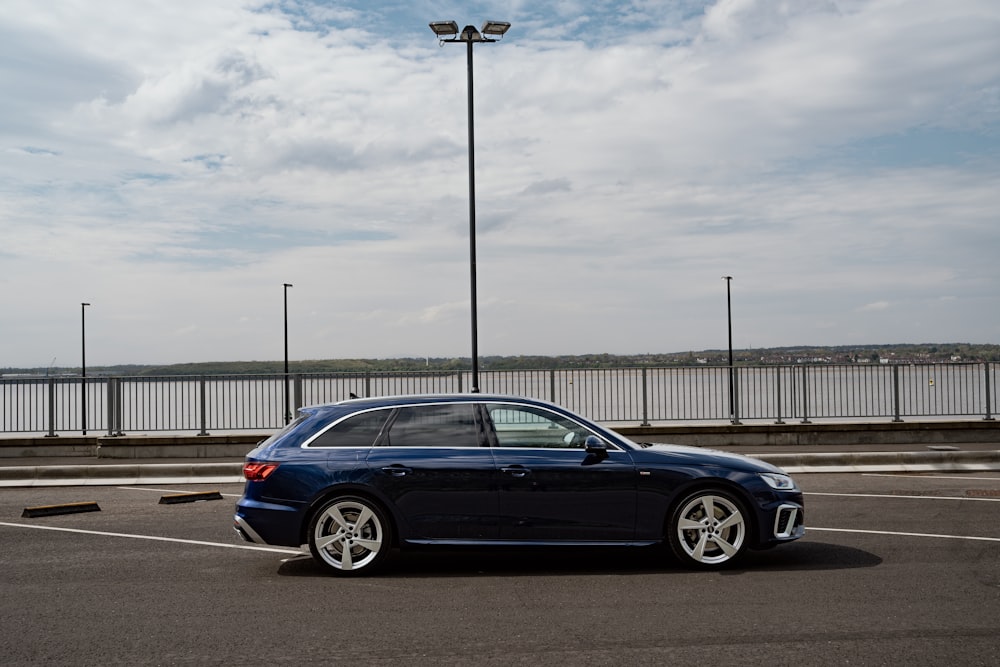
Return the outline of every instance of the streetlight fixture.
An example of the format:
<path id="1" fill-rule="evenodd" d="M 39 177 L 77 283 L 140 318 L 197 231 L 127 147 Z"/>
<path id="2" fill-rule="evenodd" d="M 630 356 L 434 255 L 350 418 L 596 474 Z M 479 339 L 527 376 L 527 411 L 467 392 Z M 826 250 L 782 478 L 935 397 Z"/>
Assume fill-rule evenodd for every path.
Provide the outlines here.
<path id="1" fill-rule="evenodd" d="M 81 305 L 81 403 L 81 413 L 82 435 L 87 435 L 87 393 L 86 370 L 86 336 L 85 313 L 85 308 L 92 304 L 84 302 Z"/>
<path id="2" fill-rule="evenodd" d="M 738 418 L 735 407 L 735 380 L 732 335 L 731 296 L 730 286 L 733 276 L 723 276 L 722 278 L 726 280 L 727 296 L 728 347 L 729 385 L 729 410 L 730 420 L 732 424 L 739 424 Z"/>
<path id="3" fill-rule="evenodd" d="M 289 394 L 289 365 L 288 342 L 288 288 L 294 285 L 283 282 L 284 294 L 284 412 L 285 424 L 290 423 Z"/>
<path id="4" fill-rule="evenodd" d="M 477 304 L 475 199 L 474 142 L 473 83 L 473 44 L 478 43 L 492 43 L 500 40 L 512 25 L 508 22 L 490 20 L 485 22 L 479 30 L 469 24 L 460 31 L 456 21 L 444 21 L 432 22 L 428 25 L 438 38 L 440 46 L 446 43 L 465 43 L 467 48 L 468 118 L 469 201 L 471 316 L 472 393 L 479 393 L 478 325 Z"/>

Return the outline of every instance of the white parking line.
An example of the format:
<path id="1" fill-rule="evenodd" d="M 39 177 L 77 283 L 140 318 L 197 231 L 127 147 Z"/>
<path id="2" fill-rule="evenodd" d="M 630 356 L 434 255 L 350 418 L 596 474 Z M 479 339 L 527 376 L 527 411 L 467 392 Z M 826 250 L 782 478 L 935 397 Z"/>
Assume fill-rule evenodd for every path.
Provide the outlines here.
<path id="1" fill-rule="evenodd" d="M 304 556 L 303 552 L 297 549 L 268 547 L 222 543 L 143 535 L 108 532 L 4 522 L 0 522 L 0 526 L 94 535 L 160 541 L 203 546 L 219 547 L 287 554 L 295 556 Z M 848 533 L 878 535 L 912 537 L 965 540 L 975 541 L 1000 542 L 1000 538 L 988 537 L 917 533 L 907 532 L 828 528 L 808 526 L 806 531 Z"/>
<path id="2" fill-rule="evenodd" d="M 260 551 L 287 554 L 299 555 L 303 552 L 300 549 L 268 547 L 238 544 L 220 543 L 155 536 L 97 531 L 16 523 L 0 522 L 0 526 L 35 529 L 114 537 L 119 537 L 197 545 Z"/>
<path id="3" fill-rule="evenodd" d="M 932 496 L 910 495 L 886 494 L 865 494 L 814 492 L 804 492 L 804 495 L 821 496 L 846 497 L 867 498 L 894 499 L 946 500 L 959 501 L 973 501 L 1000 502 L 1000 498 L 990 498 L 967 496 Z"/>
<path id="4" fill-rule="evenodd" d="M 950 539 L 978 541 L 1000 542 L 1000 538 L 992 537 L 964 536 L 959 535 L 929 534 L 904 532 L 851 529 L 821 528 L 807 525 L 806 532 L 813 531 L 851 533 L 898 536 Z"/>
<path id="5" fill-rule="evenodd" d="M 922 474 L 918 475 L 903 473 L 863 473 L 862 476 L 888 477 L 916 479 L 939 479 L 962 480 L 987 481 L 1000 482 L 1000 477 L 982 477 L 960 476 L 932 475 Z"/>

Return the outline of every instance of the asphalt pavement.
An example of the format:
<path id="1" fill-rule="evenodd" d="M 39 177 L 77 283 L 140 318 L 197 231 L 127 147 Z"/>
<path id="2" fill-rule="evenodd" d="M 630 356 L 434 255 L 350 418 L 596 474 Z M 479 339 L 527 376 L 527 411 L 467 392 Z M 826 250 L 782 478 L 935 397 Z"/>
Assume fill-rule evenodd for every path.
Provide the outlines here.
<path id="1" fill-rule="evenodd" d="M 748 552 L 742 565 L 712 572 L 683 569 L 664 548 L 437 548 L 394 550 L 380 574 L 355 578 L 331 576 L 316 560 L 294 549 L 244 543 L 232 529 L 232 512 L 241 484 L 212 485 L 224 498 L 216 501 L 163 504 L 162 495 L 201 490 L 204 484 L 0 489 L 0 653 L 3 666 L 104 667 L 108 665 L 361 664 L 371 667 L 659 666 L 732 662 L 773 667 L 868 665 L 995 666 L 1000 624 L 1000 480 L 997 474 L 951 475 L 798 475 L 809 510 L 805 537 L 770 550 Z M 24 508 L 81 502 L 98 503 L 100 511 L 31 518 L 22 516 Z"/>

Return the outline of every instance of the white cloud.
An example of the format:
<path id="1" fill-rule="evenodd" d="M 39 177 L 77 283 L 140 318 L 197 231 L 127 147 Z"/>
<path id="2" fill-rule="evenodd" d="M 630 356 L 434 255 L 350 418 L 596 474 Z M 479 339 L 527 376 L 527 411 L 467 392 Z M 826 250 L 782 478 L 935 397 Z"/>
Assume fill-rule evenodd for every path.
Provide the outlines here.
<path id="1" fill-rule="evenodd" d="M 890 308 L 889 302 L 885 301 L 879 301 L 866 304 L 859 309 L 862 312 L 869 312 L 882 311 L 886 310 Z"/>
<path id="2" fill-rule="evenodd" d="M 27 366 L 74 358 L 78 302 L 88 300 L 88 361 L 93 364 L 277 357 L 281 349 L 281 283 L 289 282 L 293 358 L 468 354 L 468 200 L 465 48 L 437 44 L 425 23 L 462 14 L 511 20 L 514 26 L 503 42 L 476 47 L 476 167 L 481 353 L 486 354 L 669 351 L 718 347 L 725 341 L 725 275 L 734 275 L 734 342 L 756 346 L 826 343 L 949 340 L 996 342 L 1000 332 L 995 296 L 1000 125 L 1000 7 L 988 0 L 674 2 L 520 3 L 427 4 L 186 2 L 86 4 L 63 0 L 50 5 L 14 0 L 0 38 L 0 80 L 11 93 L 0 114 L 0 305 L 4 338 L 0 365 Z"/>

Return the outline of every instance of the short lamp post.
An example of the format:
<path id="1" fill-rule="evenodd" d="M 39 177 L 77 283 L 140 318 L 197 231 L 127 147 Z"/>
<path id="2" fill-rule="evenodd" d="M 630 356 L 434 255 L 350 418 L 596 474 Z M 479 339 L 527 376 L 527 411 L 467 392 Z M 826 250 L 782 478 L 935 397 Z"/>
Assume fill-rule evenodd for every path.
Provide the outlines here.
<path id="1" fill-rule="evenodd" d="M 88 407 L 87 394 L 86 367 L 86 334 L 85 309 L 92 304 L 85 302 L 81 304 L 81 422 L 83 435 L 87 435 L 87 411 Z"/>
<path id="2" fill-rule="evenodd" d="M 289 363 L 288 340 L 288 288 L 293 287 L 293 284 L 283 283 L 284 293 L 284 423 L 288 424 L 291 419 L 289 400 Z"/>
<path id="3" fill-rule="evenodd" d="M 498 21 L 486 21 L 478 31 L 474 26 L 468 25 L 460 31 L 456 21 L 439 21 L 428 24 L 438 38 L 441 45 L 448 43 L 465 43 L 467 50 L 468 118 L 469 202 L 470 254 L 471 319 L 472 393 L 480 392 L 479 375 L 476 255 L 475 186 L 474 155 L 473 54 L 473 46 L 477 43 L 492 43 L 498 41 L 510 29 L 511 23 Z"/>

